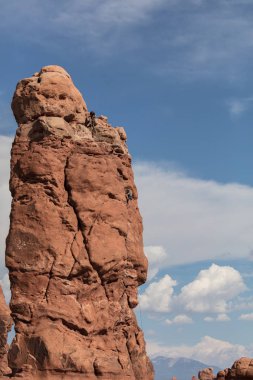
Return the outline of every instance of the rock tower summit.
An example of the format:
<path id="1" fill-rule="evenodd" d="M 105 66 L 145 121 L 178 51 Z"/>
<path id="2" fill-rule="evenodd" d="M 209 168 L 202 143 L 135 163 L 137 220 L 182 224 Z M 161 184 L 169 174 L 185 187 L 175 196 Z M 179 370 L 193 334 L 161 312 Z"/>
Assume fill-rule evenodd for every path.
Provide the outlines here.
<path id="1" fill-rule="evenodd" d="M 143 253 L 142 222 L 137 203 L 137 192 L 134 182 L 130 156 L 126 144 L 126 135 L 123 128 L 114 128 L 108 124 L 107 118 L 102 116 L 94 118 L 92 123 L 85 102 L 66 71 L 58 66 L 46 66 L 38 73 L 19 82 L 13 98 L 12 107 L 18 126 L 12 149 L 10 186 L 13 199 L 12 203 L 10 231 L 7 239 L 6 262 L 10 275 L 12 296 L 10 306 L 15 326 L 16 335 L 8 354 L 9 365 L 14 377 L 29 379 L 144 380 L 153 380 L 153 368 L 146 354 L 143 334 L 137 323 L 133 309 L 137 304 L 137 287 L 146 281 L 147 261 Z"/>

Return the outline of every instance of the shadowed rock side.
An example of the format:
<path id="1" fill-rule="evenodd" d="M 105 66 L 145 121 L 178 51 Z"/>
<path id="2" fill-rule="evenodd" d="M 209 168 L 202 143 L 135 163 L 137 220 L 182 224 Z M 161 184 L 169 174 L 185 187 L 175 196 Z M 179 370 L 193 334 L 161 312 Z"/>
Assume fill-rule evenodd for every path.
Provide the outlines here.
<path id="1" fill-rule="evenodd" d="M 130 156 L 125 143 L 126 135 L 123 128 L 112 128 L 103 116 L 96 118 L 95 123 L 91 125 L 85 102 L 65 70 L 57 66 L 47 66 L 34 75 L 19 82 L 12 103 L 13 112 L 19 125 L 12 149 L 10 186 L 13 198 L 10 231 L 7 239 L 6 262 L 10 272 L 12 297 L 10 306 L 15 324 L 16 336 L 9 350 L 9 365 L 17 378 L 34 379 L 52 379 L 153 380 L 152 366 L 146 354 L 143 334 L 138 326 L 133 309 L 137 304 L 137 287 L 146 281 L 147 261 L 143 253 L 142 222 L 137 203 L 137 192 L 134 182 Z"/>
<path id="2" fill-rule="evenodd" d="M 235 361 L 231 368 L 227 368 L 224 370 L 218 372 L 217 376 L 216 377 L 213 373 L 212 368 L 206 368 L 199 372 L 198 376 L 199 380 L 253 380 L 253 359 L 244 357 L 243 357 L 238 360 Z"/>
<path id="3" fill-rule="evenodd" d="M 11 371 L 9 367 L 8 368 L 7 355 L 8 348 L 7 341 L 7 337 L 12 325 L 12 321 L 10 315 L 10 311 L 5 301 L 1 286 L 0 287 L 0 376 L 5 375 L 11 373 Z"/>

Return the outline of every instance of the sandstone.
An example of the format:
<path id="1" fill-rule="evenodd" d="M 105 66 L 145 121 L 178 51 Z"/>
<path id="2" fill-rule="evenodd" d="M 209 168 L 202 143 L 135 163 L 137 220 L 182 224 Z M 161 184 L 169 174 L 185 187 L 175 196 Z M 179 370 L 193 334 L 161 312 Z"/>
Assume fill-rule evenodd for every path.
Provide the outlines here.
<path id="1" fill-rule="evenodd" d="M 226 375 L 226 379 L 230 380 L 234 379 L 239 380 L 253 380 L 253 359 L 244 357 L 243 357 L 236 361 L 235 361 L 230 370 L 229 368 Z"/>
<path id="2" fill-rule="evenodd" d="M 80 93 L 74 85 L 68 73 L 62 68 L 58 66 L 47 66 L 30 78 L 25 78 L 18 83 L 12 104 L 14 115 L 18 123 L 25 123 L 36 120 L 40 116 L 56 116 L 64 118 L 67 122 L 83 120 L 87 111 L 87 107 Z"/>
<path id="3" fill-rule="evenodd" d="M 10 311 L 5 301 L 1 286 L 0 287 L 0 375 L 5 375 L 10 373 L 11 372 L 9 366 L 8 368 L 7 355 L 8 346 L 7 342 L 8 332 L 10 331 L 12 324 L 11 316 L 10 315 Z"/>
<path id="4" fill-rule="evenodd" d="M 231 368 L 227 368 L 218 372 L 217 376 L 213 375 L 213 372 L 211 368 L 206 368 L 199 372 L 199 379 L 207 380 L 211 379 L 224 380 L 253 380 L 253 359 L 251 358 L 250 358 L 243 357 L 235 361 Z"/>
<path id="5" fill-rule="evenodd" d="M 199 370 L 198 376 L 199 380 L 211 380 L 215 379 L 215 374 L 214 376 L 213 369 L 211 368 L 206 368 L 204 369 L 200 371 Z"/>
<path id="6" fill-rule="evenodd" d="M 6 264 L 9 269 L 12 292 L 10 307 L 15 324 L 16 335 L 8 355 L 13 378 L 50 379 L 153 380 L 153 368 L 146 354 L 144 336 L 137 323 L 133 308 L 138 304 L 137 287 L 145 282 L 147 273 L 147 261 L 143 251 L 142 222 L 137 203 L 138 195 L 134 180 L 130 157 L 126 144 L 126 133 L 122 127 L 112 128 L 105 116 L 97 117 L 94 128 L 90 127 L 87 106 L 66 71 L 58 66 L 47 66 L 33 76 L 19 81 L 13 99 L 12 106 L 18 127 L 12 150 L 10 187 L 13 199 L 9 234 L 7 239 Z M 131 200 L 127 195 L 131 190 Z"/>

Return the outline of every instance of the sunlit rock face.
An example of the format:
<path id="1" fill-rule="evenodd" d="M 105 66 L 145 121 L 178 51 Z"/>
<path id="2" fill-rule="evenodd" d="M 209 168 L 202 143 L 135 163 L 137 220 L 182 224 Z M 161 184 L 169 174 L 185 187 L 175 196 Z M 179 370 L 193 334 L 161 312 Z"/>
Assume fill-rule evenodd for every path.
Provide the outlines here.
<path id="1" fill-rule="evenodd" d="M 212 369 L 210 368 L 206 368 L 200 371 L 199 374 L 199 380 L 253 380 L 253 360 L 252 358 L 242 357 L 234 362 L 231 368 L 227 368 L 218 372 L 217 376 L 214 375 Z"/>
<path id="2" fill-rule="evenodd" d="M 212 368 L 206 368 L 199 371 L 198 375 L 198 379 L 201 380 L 214 380 L 216 378 Z"/>
<path id="3" fill-rule="evenodd" d="M 138 326 L 133 309 L 138 303 L 137 288 L 146 281 L 147 261 L 143 253 L 142 222 L 137 203 L 137 192 L 134 182 L 130 156 L 126 144 L 126 135 L 123 127 L 113 128 L 104 116 L 91 118 L 84 100 L 65 70 L 57 66 L 47 66 L 31 77 L 21 80 L 18 84 L 13 98 L 12 107 L 18 126 L 12 149 L 10 186 L 13 199 L 12 204 L 10 230 L 7 240 L 6 261 L 10 274 L 12 296 L 10 306 L 15 325 L 16 335 L 8 353 L 9 363 L 15 377 L 29 379 L 50 379 L 153 380 L 152 366 L 146 354 L 143 334 Z"/>
<path id="4" fill-rule="evenodd" d="M 251 358 L 244 357 L 237 360 L 235 361 L 231 368 L 224 371 L 225 377 L 226 380 L 253 380 L 253 359 Z"/>

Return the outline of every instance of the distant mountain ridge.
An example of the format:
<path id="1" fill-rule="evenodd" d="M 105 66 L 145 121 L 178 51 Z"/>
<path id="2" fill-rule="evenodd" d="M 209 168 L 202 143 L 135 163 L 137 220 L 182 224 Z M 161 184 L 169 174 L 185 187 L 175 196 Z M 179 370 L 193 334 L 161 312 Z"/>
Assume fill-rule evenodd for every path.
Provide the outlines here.
<path id="1" fill-rule="evenodd" d="M 193 375 L 198 376 L 198 372 L 203 369 L 209 367 L 213 368 L 214 373 L 216 373 L 221 369 L 216 366 L 211 365 L 203 363 L 199 361 L 187 358 L 179 357 L 181 358 L 169 358 L 161 356 L 158 356 L 154 358 L 153 357 L 152 362 L 154 366 L 155 374 L 155 380 L 171 380 L 172 376 L 176 376 L 177 380 L 191 380 Z"/>

